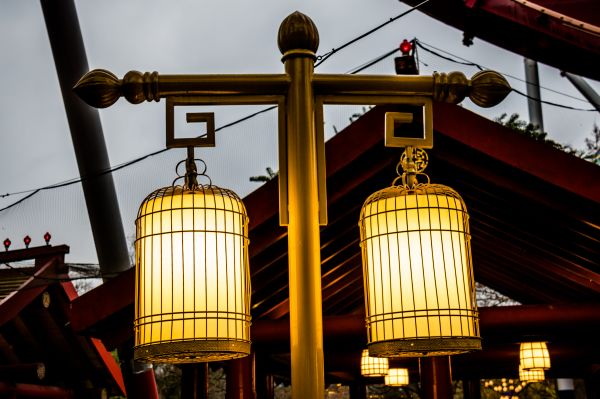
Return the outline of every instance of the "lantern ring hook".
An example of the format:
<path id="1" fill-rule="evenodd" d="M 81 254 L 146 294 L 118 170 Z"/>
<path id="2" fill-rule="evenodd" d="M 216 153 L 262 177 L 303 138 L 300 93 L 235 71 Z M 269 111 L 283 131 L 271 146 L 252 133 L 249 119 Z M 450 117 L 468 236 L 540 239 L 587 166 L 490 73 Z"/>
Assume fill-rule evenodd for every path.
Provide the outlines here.
<path id="1" fill-rule="evenodd" d="M 208 183 L 208 187 L 212 187 L 212 181 L 210 177 L 208 175 L 204 174 L 199 174 L 198 177 L 203 177 L 207 179 Z M 174 179 L 171 185 L 174 186 L 176 186 L 176 182 L 181 179 L 185 179 L 186 178 L 185 174 L 184 176 L 179 176 Z"/>
<path id="2" fill-rule="evenodd" d="M 196 171 L 197 175 L 200 176 L 206 176 L 207 167 L 206 163 L 202 159 L 196 158 L 194 158 L 193 161 L 201 163 L 201 171 Z M 189 160 L 185 159 L 177 163 L 175 170 L 176 174 L 178 178 L 185 177 L 185 170 L 183 174 L 179 173 L 179 169 L 180 165 L 185 164 Z"/>

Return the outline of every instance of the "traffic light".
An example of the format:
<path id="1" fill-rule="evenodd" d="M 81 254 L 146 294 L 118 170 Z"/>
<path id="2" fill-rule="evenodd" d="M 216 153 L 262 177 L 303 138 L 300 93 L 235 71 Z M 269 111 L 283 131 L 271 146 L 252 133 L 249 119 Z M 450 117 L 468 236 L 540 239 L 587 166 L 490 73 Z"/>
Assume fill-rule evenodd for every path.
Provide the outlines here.
<path id="1" fill-rule="evenodd" d="M 415 39 L 409 41 L 404 39 L 400 45 L 400 49 L 402 56 L 395 58 L 395 70 L 398 75 L 418 75 L 419 71 L 418 64 L 416 56 L 416 52 Z"/>

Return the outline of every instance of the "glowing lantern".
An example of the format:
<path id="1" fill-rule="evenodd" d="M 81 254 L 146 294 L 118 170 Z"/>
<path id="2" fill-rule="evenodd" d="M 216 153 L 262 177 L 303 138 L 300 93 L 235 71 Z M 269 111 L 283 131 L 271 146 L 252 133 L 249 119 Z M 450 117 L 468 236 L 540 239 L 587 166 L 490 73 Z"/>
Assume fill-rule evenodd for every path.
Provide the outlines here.
<path id="1" fill-rule="evenodd" d="M 408 369 L 404 368 L 390 368 L 387 375 L 384 377 L 384 381 L 385 385 L 392 386 L 405 386 L 409 384 L 409 376 Z"/>
<path id="2" fill-rule="evenodd" d="M 545 373 L 543 369 L 536 369 L 524 370 L 520 364 L 519 367 L 519 379 L 522 381 L 527 383 L 545 381 Z"/>
<path id="3" fill-rule="evenodd" d="M 201 362 L 230 359 L 244 356 L 250 353 L 250 285 L 248 259 L 248 219 L 245 208 L 239 197 L 231 191 L 210 185 L 197 185 L 195 175 L 186 177 L 186 185 L 162 188 L 151 193 L 140 206 L 136 226 L 135 344 L 134 355 L 137 360 L 176 363 Z"/>
<path id="4" fill-rule="evenodd" d="M 524 342 L 520 344 L 520 364 L 524 370 L 537 369 L 546 370 L 550 369 L 550 357 L 546 342 Z"/>
<path id="5" fill-rule="evenodd" d="M 389 363 L 387 358 L 377 357 L 373 357 L 369 356 L 368 348 L 362 351 L 361 362 L 361 375 L 368 377 L 376 377 L 388 375 Z"/>
<path id="6" fill-rule="evenodd" d="M 359 222 L 361 242 L 366 304 L 368 347 L 371 355 L 388 357 L 401 356 L 431 356 L 448 355 L 481 349 L 473 277 L 467 208 L 459 194 L 450 188 L 442 185 L 417 183 L 415 175 L 425 168 L 416 169 L 412 152 L 401 163 L 406 172 L 395 180 L 392 186 L 372 194 L 363 205 Z M 395 182 L 401 178 L 403 184 L 395 186 Z"/>

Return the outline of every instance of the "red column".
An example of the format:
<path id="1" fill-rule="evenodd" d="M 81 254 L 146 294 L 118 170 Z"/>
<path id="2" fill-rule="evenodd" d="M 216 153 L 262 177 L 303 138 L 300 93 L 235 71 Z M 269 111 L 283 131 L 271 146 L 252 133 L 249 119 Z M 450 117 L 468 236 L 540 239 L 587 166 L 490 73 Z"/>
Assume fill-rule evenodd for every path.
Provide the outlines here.
<path id="1" fill-rule="evenodd" d="M 226 399 L 256 399 L 254 380 L 254 356 L 252 355 L 240 359 L 232 360 L 227 362 L 226 391 Z"/>
<path id="2" fill-rule="evenodd" d="M 200 363 L 198 364 L 190 364 L 182 365 L 181 392 L 182 399 L 208 399 L 208 363 Z"/>
<path id="3" fill-rule="evenodd" d="M 447 399 L 452 398 L 452 381 L 450 363 L 450 356 L 441 356 L 439 357 L 426 357 L 420 359 L 421 387 L 423 399 Z"/>

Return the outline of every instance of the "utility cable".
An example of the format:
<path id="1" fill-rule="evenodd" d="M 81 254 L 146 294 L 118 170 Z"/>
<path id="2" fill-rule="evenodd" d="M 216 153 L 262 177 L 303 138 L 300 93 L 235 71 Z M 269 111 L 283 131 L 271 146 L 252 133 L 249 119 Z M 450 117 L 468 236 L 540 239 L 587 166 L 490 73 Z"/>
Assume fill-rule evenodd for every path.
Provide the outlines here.
<path id="1" fill-rule="evenodd" d="M 330 51 L 324 54 L 317 56 L 317 61 L 314 66 L 317 67 L 327 60 L 330 57 L 343 49 L 368 36 L 395 21 L 416 10 L 431 0 L 425 0 L 420 3 L 416 5 L 408 10 L 396 16 L 391 18 L 387 21 L 364 33 L 347 42 L 336 48 L 334 48 Z"/>
<path id="2" fill-rule="evenodd" d="M 486 69 L 484 66 L 468 60 L 446 51 L 425 43 L 419 40 L 415 40 L 418 47 L 431 54 L 448 61 L 463 65 L 472 66 L 478 68 L 480 71 Z M 597 109 L 586 109 L 574 107 L 539 99 L 530 96 L 514 88 L 511 88 L 514 92 L 529 99 L 537 101 L 541 103 L 553 106 L 571 110 L 590 112 L 595 112 Z M 537 87 L 580 101 L 587 102 L 586 100 L 555 90 L 539 85 Z M 525 80 L 506 73 L 502 73 L 503 75 L 522 82 L 527 83 Z M 457 58 L 453 58 L 440 54 L 441 52 Z M 433 49 L 438 51 L 431 50 Z"/>
<path id="3" fill-rule="evenodd" d="M 3 208 L 0 208 L 0 212 L 7 210 L 23 202 L 32 197 L 41 191 L 59 188 L 79 183 L 85 180 L 111 173 L 135 164 L 147 159 L 170 150 L 166 148 L 142 156 L 107 169 L 100 171 L 94 175 L 90 175 L 79 178 L 74 178 L 54 184 L 34 189 L 2 194 L 0 198 L 8 197 L 9 196 L 29 193 L 26 196 Z M 486 69 L 481 65 L 416 39 L 414 41 L 418 47 L 438 57 L 458 64 L 475 67 L 481 70 Z M 356 74 L 378 63 L 399 51 L 397 47 L 350 70 L 348 74 Z M 277 106 L 271 106 L 247 115 L 232 122 L 216 128 L 215 132 L 220 131 L 243 122 L 251 119 L 259 115 L 277 108 Z M 545 104 L 567 109 L 581 111 L 597 111 L 594 109 L 583 109 L 538 99 L 533 98 L 522 92 L 512 87 L 512 91 L 522 96 L 538 101 Z M 338 48 L 335 52 L 359 40 L 369 34 L 424 4 L 431 0 L 426 0 L 404 13 L 391 19 L 387 22 L 358 37 Z M 540 86 L 543 89 L 581 101 L 586 101 L 581 99 L 546 87 Z M 505 73 L 504 75 L 520 81 L 525 81 L 521 79 Z M 327 59 L 332 54 L 326 53 Z M 440 53 L 448 54 L 450 56 L 446 56 Z M 322 58 L 321 62 L 325 60 L 326 58 Z M 317 67 L 319 63 L 314 65 Z"/>

